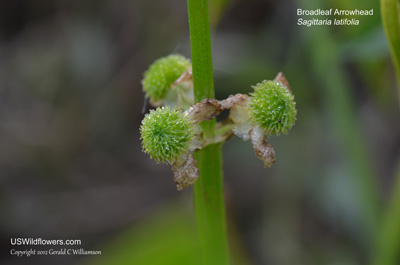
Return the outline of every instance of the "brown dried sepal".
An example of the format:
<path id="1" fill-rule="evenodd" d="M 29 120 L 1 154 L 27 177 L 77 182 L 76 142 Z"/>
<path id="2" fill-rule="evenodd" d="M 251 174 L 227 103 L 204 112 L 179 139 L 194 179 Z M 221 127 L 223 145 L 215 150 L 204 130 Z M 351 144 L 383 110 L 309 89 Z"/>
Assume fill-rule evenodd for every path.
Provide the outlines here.
<path id="1" fill-rule="evenodd" d="M 197 162 L 191 152 L 189 152 L 179 158 L 172 163 L 172 168 L 174 176 L 174 181 L 176 184 L 177 188 L 180 192 L 183 188 L 189 187 L 194 184 L 194 183 L 197 179 L 199 175 L 199 171 L 197 167 L 196 168 Z"/>
<path id="2" fill-rule="evenodd" d="M 273 81 L 277 81 L 282 83 L 289 91 L 293 96 L 293 93 L 290 86 L 288 81 L 282 72 L 279 72 Z"/>
<path id="3" fill-rule="evenodd" d="M 215 99 L 204 99 L 198 103 L 190 107 L 185 113 L 193 122 L 195 125 L 205 120 L 211 120 L 220 114 L 223 110 L 227 109 L 231 109 L 237 105 L 242 105 L 247 103 L 249 96 L 241 94 L 238 94 L 231 96 L 227 99 L 219 101 Z"/>
<path id="4" fill-rule="evenodd" d="M 253 126 L 253 125 L 249 123 L 249 110 L 248 105 L 250 97 L 246 95 L 241 94 L 237 94 L 229 97 L 223 105 L 230 108 L 229 120 L 234 134 L 240 138 L 245 141 L 249 139 L 249 133 Z"/>
<path id="5" fill-rule="evenodd" d="M 211 120 L 215 117 L 219 115 L 222 111 L 221 105 L 218 100 L 214 99 L 203 99 L 203 100 L 196 104 L 190 107 L 185 113 L 192 121 L 195 125 L 205 120 Z"/>
<path id="6" fill-rule="evenodd" d="M 235 94 L 237 95 L 232 95 L 227 98 L 228 99 L 222 100 L 220 102 L 221 108 L 224 109 L 231 109 L 235 107 L 237 105 L 242 105 L 240 106 L 246 105 L 248 100 L 249 100 L 249 96 L 248 95 L 240 94 Z"/>
<path id="7" fill-rule="evenodd" d="M 253 145 L 254 151 L 256 155 L 260 160 L 264 161 L 264 167 L 267 168 L 271 167 L 272 165 L 275 161 L 275 152 L 272 146 L 268 143 L 267 139 L 262 131 L 258 128 L 253 128 L 255 129 L 250 130 L 249 136 L 251 141 Z"/>
<path id="8" fill-rule="evenodd" d="M 189 82 L 191 85 L 192 86 L 193 79 L 192 72 L 192 67 L 189 67 L 187 71 L 182 74 L 171 86 L 171 89 L 173 89 L 178 85 L 182 84 L 186 82 Z"/>

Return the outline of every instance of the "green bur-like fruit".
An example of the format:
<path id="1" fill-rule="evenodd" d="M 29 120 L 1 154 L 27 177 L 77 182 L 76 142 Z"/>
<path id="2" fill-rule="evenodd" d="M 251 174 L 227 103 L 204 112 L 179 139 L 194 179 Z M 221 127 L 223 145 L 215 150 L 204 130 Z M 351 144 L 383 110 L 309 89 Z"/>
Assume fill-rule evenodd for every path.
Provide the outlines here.
<path id="1" fill-rule="evenodd" d="M 168 107 L 162 107 L 155 110 L 151 110 L 149 114 L 146 115 L 142 122 L 141 129 L 140 127 L 141 133 L 142 145 L 144 152 L 149 154 L 151 158 L 152 158 L 158 162 L 165 162 L 166 160 L 173 161 L 186 152 L 189 148 L 191 141 L 194 136 L 194 129 L 191 120 L 182 112 L 175 109 L 173 110 Z"/>
<path id="2" fill-rule="evenodd" d="M 155 61 L 145 73 L 142 82 L 144 92 L 146 92 L 147 96 L 153 101 L 158 101 L 164 98 L 168 92 L 171 88 L 171 84 L 175 82 L 191 65 L 190 61 L 183 56 L 177 54 L 173 54 L 168 56 L 161 58 Z"/>
<path id="3" fill-rule="evenodd" d="M 264 81 L 253 87 L 255 92 L 251 94 L 251 99 L 249 104 L 250 108 L 250 116 L 251 122 L 256 124 L 265 130 L 268 135 L 278 135 L 282 133 L 287 134 L 288 131 L 295 123 L 297 111 L 295 107 L 294 96 L 289 91 L 281 82 L 268 81 Z"/>

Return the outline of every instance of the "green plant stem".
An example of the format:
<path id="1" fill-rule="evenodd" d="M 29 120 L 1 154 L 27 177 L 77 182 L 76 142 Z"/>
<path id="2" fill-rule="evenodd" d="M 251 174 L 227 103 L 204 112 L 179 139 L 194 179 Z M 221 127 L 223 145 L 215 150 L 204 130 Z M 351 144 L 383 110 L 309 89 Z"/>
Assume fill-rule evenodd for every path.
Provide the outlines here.
<path id="1" fill-rule="evenodd" d="M 381 0 L 381 12 L 383 27 L 388 40 L 392 56 L 394 63 L 397 76 L 398 86 L 398 90 L 399 102 L 400 104 L 400 23 L 399 4 L 398 0 Z"/>
<path id="2" fill-rule="evenodd" d="M 229 264 L 228 257 L 226 232 L 224 204 L 222 189 L 222 172 L 221 167 L 222 163 L 221 148 L 221 144 L 217 144 L 208 146 L 196 154 L 196 156 L 201 174 L 194 186 L 196 211 L 197 217 L 198 227 L 203 254 L 204 264 Z"/>
<path id="3" fill-rule="evenodd" d="M 195 154 L 200 172 L 200 176 L 194 186 L 194 195 L 199 235 L 203 254 L 204 264 L 215 264 L 222 265 L 229 264 L 228 255 L 225 215 L 222 184 L 222 163 L 221 144 L 215 144 L 206 147 Z M 210 30 L 207 0 L 188 0 L 188 9 L 190 33 L 194 92 L 195 101 L 198 102 L 205 98 L 214 98 L 214 91 L 212 61 Z M 216 122 L 214 120 L 201 123 L 205 138 L 213 138 Z"/>

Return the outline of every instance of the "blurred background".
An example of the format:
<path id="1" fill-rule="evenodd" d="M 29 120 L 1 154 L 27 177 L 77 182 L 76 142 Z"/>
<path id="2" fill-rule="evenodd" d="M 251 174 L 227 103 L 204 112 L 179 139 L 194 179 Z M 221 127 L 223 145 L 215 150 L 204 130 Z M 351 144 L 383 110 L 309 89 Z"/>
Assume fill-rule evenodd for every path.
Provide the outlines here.
<path id="1" fill-rule="evenodd" d="M 155 59 L 176 52 L 190 57 L 189 34 L 186 2 L 175 0 L 147 1 L 143 0 L 29 1 L 0 1 L 0 228 L 1 264 L 200 264 L 198 243 L 191 188 L 178 192 L 172 179 L 172 172 L 168 166 L 156 163 L 141 151 L 139 128 L 143 115 L 144 94 L 141 89 L 142 74 Z M 251 92 L 251 86 L 265 79 L 273 79 L 280 70 L 285 73 L 295 95 L 298 111 L 297 124 L 288 135 L 269 138 L 276 151 L 277 161 L 271 169 L 263 169 L 263 163 L 255 157 L 250 143 L 234 138 L 224 145 L 224 187 L 227 210 L 229 239 L 233 264 L 311 265 L 316 264 L 343 265 L 370 264 L 381 220 L 392 190 L 397 162 L 400 156 L 400 113 L 393 66 L 380 20 L 379 0 L 283 0 L 214 0 L 210 4 L 216 97 L 221 100 L 231 94 Z M 39 256 L 19 258 L 10 255 L 10 237 L 38 237 L 46 239 L 80 239 L 85 250 L 102 250 L 102 256 Z M 297 26 L 296 9 L 374 9 L 374 16 L 359 17 L 359 26 Z M 14 247 L 22 251 L 30 246 Z"/>

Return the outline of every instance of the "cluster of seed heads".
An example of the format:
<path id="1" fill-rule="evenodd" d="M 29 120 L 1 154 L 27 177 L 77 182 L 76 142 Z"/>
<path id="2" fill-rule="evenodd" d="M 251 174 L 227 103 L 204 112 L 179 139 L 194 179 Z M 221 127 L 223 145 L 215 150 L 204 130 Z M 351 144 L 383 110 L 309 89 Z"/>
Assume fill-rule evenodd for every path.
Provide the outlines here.
<path id="1" fill-rule="evenodd" d="M 268 143 L 265 135 L 274 135 L 287 134 L 289 130 L 295 123 L 297 111 L 295 105 L 294 97 L 284 76 L 280 73 L 273 81 L 263 81 L 253 86 L 254 92 L 249 95 L 238 94 L 221 101 L 207 99 L 186 109 L 183 108 L 184 104 L 172 104 L 173 107 L 165 106 L 150 111 L 144 118 L 140 127 L 143 151 L 158 162 L 167 162 L 171 164 L 174 171 L 174 179 L 179 189 L 189 186 L 196 180 L 199 173 L 196 167 L 196 162 L 193 156 L 193 152 L 212 142 L 227 140 L 234 134 L 245 140 L 251 139 L 257 157 L 263 160 L 266 167 L 270 167 L 275 160 L 275 153 L 272 147 Z M 155 61 L 145 73 L 142 83 L 144 92 L 152 105 L 157 106 L 162 102 L 168 104 L 166 99 L 175 86 L 184 80 L 190 81 L 186 88 L 192 94 L 188 96 L 193 98 L 193 92 L 191 80 L 191 64 L 189 60 L 180 55 L 174 54 Z M 203 139 L 198 123 L 203 120 L 212 119 L 224 109 L 230 109 L 231 113 L 227 122 L 220 123 L 231 128 L 225 135 L 217 140 Z M 181 105 L 181 110 L 175 107 Z"/>

